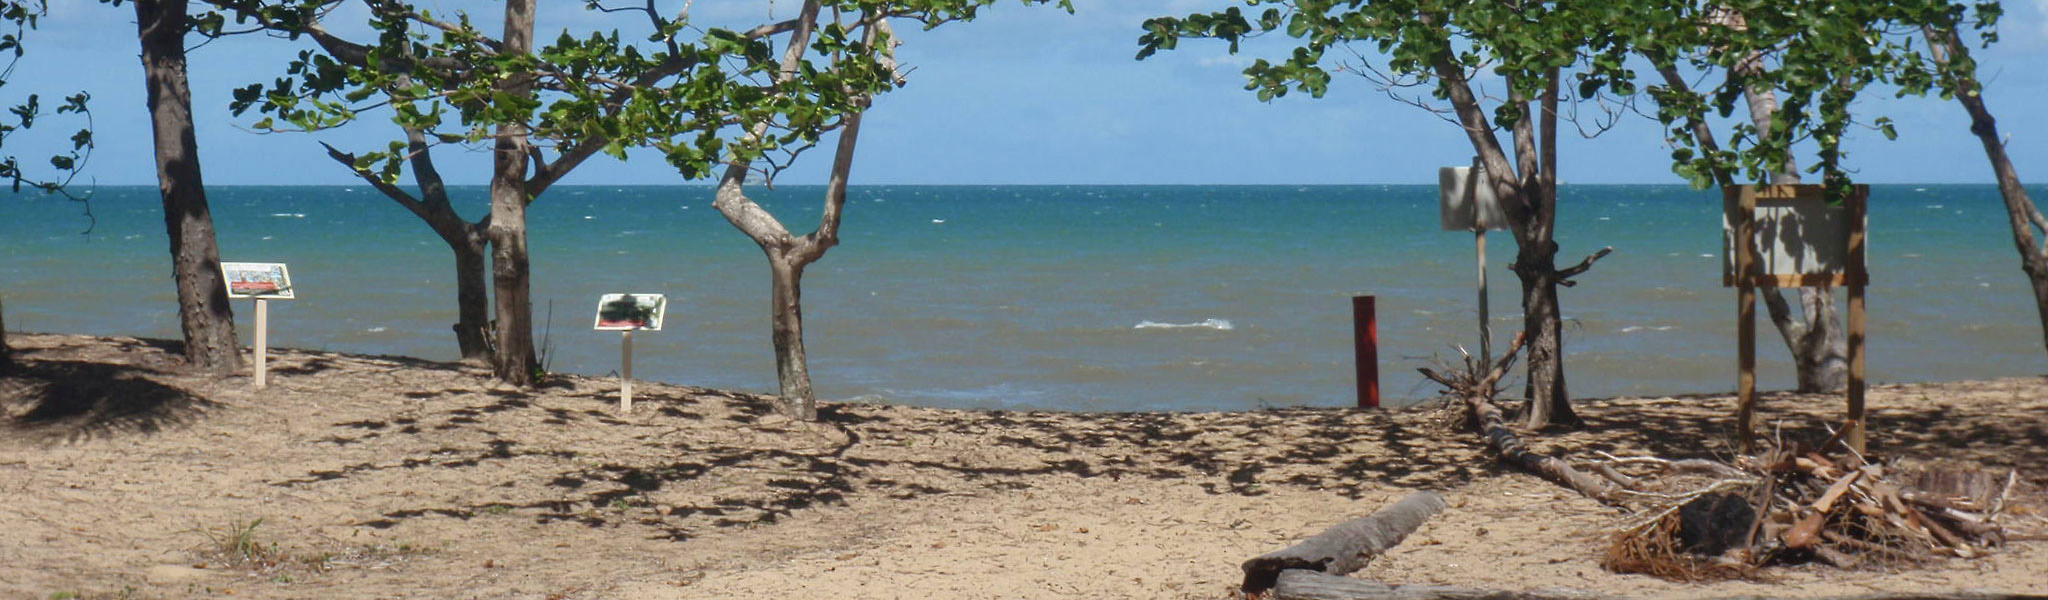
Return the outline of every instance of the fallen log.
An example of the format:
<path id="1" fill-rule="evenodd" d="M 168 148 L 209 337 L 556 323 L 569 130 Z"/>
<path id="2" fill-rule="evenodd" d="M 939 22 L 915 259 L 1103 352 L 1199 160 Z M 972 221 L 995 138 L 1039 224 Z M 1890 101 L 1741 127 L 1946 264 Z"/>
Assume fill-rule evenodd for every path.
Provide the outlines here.
<path id="1" fill-rule="evenodd" d="M 1628 600 L 1627 597 L 1566 590 L 1548 591 L 1509 591 L 1450 586 L 1418 585 L 1393 585 L 1305 570 L 1286 570 L 1279 575 L 1278 584 L 1267 598 L 1275 600 Z M 1860 595 L 1807 598 L 1802 600 L 2039 600 L 2045 597 L 2040 595 L 1976 592 L 1891 592 Z M 1785 597 L 1763 596 L 1732 596 L 1713 600 L 1777 600 Z"/>
<path id="2" fill-rule="evenodd" d="M 1287 548 L 1250 559 L 1241 565 L 1245 575 L 1241 588 L 1246 594 L 1255 594 L 1272 588 L 1281 572 L 1287 570 L 1305 570 L 1340 575 L 1358 570 L 1389 549 L 1397 545 L 1429 518 L 1448 507 L 1441 496 L 1431 491 L 1418 491 L 1368 516 L 1343 522 Z"/>
<path id="3" fill-rule="evenodd" d="M 1580 600 L 1604 598 L 1598 595 L 1561 593 L 1550 594 L 1485 590 L 1447 586 L 1413 585 L 1393 585 L 1312 571 L 1295 569 L 1279 573 L 1278 583 L 1269 598 L 1276 600 Z"/>
<path id="4" fill-rule="evenodd" d="M 1468 395 L 1464 400 L 1481 423 L 1483 435 L 1489 446 L 1499 453 L 1501 459 L 1523 469 L 1570 488 L 1589 498 L 1607 503 L 1614 502 L 1618 487 L 1612 482 L 1577 469 L 1561 459 L 1529 450 L 1520 437 L 1508 427 L 1500 410 L 1487 399 L 1477 395 Z"/>

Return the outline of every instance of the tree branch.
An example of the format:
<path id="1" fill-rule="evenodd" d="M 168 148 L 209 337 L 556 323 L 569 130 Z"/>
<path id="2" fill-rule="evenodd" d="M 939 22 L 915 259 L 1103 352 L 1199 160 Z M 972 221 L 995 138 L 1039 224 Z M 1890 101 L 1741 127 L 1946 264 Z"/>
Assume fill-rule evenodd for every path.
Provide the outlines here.
<path id="1" fill-rule="evenodd" d="M 1462 71 L 1450 61 L 1449 56 L 1438 56 L 1434 66 L 1441 86 L 1451 101 L 1462 127 L 1466 132 L 1483 165 L 1490 173 L 1497 197 L 1508 198 L 1521 197 L 1522 183 L 1507 175 L 1517 172 L 1507 160 L 1506 155 L 1487 120 Z M 1526 206 L 1513 203 L 1505 203 L 1502 207 L 1511 222 L 1525 222 L 1529 217 Z M 1519 238 L 1520 228 L 1514 228 Z"/>
<path id="2" fill-rule="evenodd" d="M 1575 286 L 1576 282 L 1570 279 L 1585 272 L 1598 260 L 1611 253 L 1613 249 L 1610 245 L 1588 256 L 1579 263 L 1571 267 L 1558 271 L 1559 283 L 1568 287 Z"/>
<path id="3" fill-rule="evenodd" d="M 424 220 L 429 219 L 427 208 L 421 201 L 394 185 L 385 181 L 376 174 L 356 165 L 356 156 L 351 153 L 346 153 L 325 142 L 321 142 L 329 157 L 345 166 L 361 179 Z"/>
<path id="4" fill-rule="evenodd" d="M 786 251 L 791 241 L 787 228 L 770 213 L 749 199 L 744 192 L 745 178 L 751 170 L 747 161 L 736 158 L 729 162 L 718 187 L 713 205 L 732 224 L 746 234 L 766 250 Z M 789 30 L 791 35 L 773 84 L 778 87 L 794 79 L 798 72 L 821 7 L 821 0 L 806 0 L 805 4 Z M 748 135 L 749 140 L 757 140 L 766 135 L 771 123 L 765 120 L 754 125 Z"/>

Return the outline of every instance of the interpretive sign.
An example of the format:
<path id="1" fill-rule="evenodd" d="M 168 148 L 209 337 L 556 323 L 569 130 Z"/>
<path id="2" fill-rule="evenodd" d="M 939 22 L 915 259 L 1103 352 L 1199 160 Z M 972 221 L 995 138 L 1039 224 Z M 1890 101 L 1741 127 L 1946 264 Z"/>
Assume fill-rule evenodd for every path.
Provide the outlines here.
<path id="1" fill-rule="evenodd" d="M 253 298 L 255 302 L 255 319 L 253 384 L 255 388 L 261 389 L 267 386 L 268 313 L 267 304 L 269 300 L 290 300 L 296 298 L 287 267 L 284 263 L 221 262 L 221 267 L 229 298 Z"/>
<path id="2" fill-rule="evenodd" d="M 262 263 L 222 262 L 221 266 L 230 298 L 296 299 L 286 264 L 281 263 Z"/>
<path id="3" fill-rule="evenodd" d="M 642 330 L 657 331 L 661 329 L 666 307 L 665 296 L 658 294 L 615 293 L 602 295 L 594 324 L 594 330 L 619 331 Z"/>
<path id="4" fill-rule="evenodd" d="M 1448 231 L 1482 231 L 1488 229 L 1504 229 L 1509 225 L 1484 167 L 1468 167 L 1440 167 L 1439 172 L 1441 229 Z"/>
<path id="5" fill-rule="evenodd" d="M 1865 266 L 1861 262 L 1862 255 L 1850 252 L 1850 238 L 1853 232 L 1867 231 L 1867 218 L 1859 208 L 1868 189 L 1860 185 L 1853 197 L 1831 206 L 1826 200 L 1823 187 L 1814 185 L 1733 186 L 1724 196 L 1722 266 L 1725 286 L 1734 288 L 1737 256 L 1732 241 L 1737 235 L 1733 216 L 1742 215 L 1742 189 L 1747 188 L 1752 202 L 1748 211 L 1755 244 L 1753 284 L 1764 287 L 1825 287 L 1864 283 Z"/>
<path id="6" fill-rule="evenodd" d="M 1738 386 L 1737 435 L 1743 451 L 1750 451 L 1755 408 L 1755 295 L 1758 287 L 1846 287 L 1848 292 L 1848 353 L 1847 422 L 1838 436 L 1849 448 L 1862 453 L 1866 445 L 1865 374 L 1866 324 L 1865 289 L 1868 283 L 1866 249 L 1868 186 L 1859 185 L 1837 205 L 1827 203 L 1824 187 L 1816 185 L 1740 185 L 1724 187 L 1724 284 L 1738 290 L 1738 321 L 1737 338 Z"/>
<path id="7" fill-rule="evenodd" d="M 665 296 L 658 294 L 613 293 L 601 296 L 594 327 L 598 331 L 621 331 L 620 411 L 628 414 L 632 408 L 633 387 L 632 366 L 633 362 L 632 335 L 635 330 L 660 331 L 667 307 Z"/>

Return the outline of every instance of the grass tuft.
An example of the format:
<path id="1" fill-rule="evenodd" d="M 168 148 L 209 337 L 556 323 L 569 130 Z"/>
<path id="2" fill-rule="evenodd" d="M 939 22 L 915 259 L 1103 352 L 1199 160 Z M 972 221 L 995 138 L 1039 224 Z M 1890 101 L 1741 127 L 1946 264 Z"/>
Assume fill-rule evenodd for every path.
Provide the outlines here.
<path id="1" fill-rule="evenodd" d="M 275 543 L 266 545 L 257 537 L 256 530 L 263 522 L 262 517 L 247 521 L 236 520 L 219 529 L 201 527 L 191 530 L 205 539 L 205 553 L 231 566 L 243 566 L 266 567 L 275 565 L 278 549 Z"/>

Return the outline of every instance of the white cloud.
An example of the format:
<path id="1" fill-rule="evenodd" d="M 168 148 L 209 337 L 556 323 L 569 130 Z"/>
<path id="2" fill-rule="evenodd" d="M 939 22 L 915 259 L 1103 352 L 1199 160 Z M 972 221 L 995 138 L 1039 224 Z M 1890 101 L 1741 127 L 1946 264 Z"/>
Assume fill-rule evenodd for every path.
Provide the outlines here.
<path id="1" fill-rule="evenodd" d="M 2026 16 L 2035 20 L 2035 33 L 2042 38 L 2048 38 L 2048 0 L 2034 0 L 2033 4 L 2034 14 Z"/>
<path id="2" fill-rule="evenodd" d="M 1254 63 L 1255 58 L 1241 54 L 1224 54 L 1220 55 L 1205 55 L 1196 62 L 1200 67 L 1243 69 Z"/>

